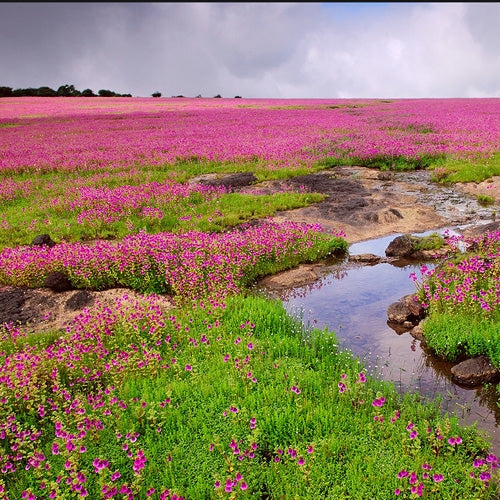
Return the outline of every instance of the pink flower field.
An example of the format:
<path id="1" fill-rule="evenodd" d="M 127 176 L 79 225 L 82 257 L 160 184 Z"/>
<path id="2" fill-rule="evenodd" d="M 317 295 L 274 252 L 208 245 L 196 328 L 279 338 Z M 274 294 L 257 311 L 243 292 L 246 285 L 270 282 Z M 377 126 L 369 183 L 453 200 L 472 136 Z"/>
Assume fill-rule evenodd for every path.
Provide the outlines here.
<path id="1" fill-rule="evenodd" d="M 473 154 L 488 155 L 500 149 L 500 99 L 415 99 L 383 100 L 209 99 L 174 98 L 168 99 L 132 98 L 3 98 L 0 103 L 0 168 L 7 171 L 91 170 L 142 165 L 162 165 L 193 157 L 222 162 L 265 161 L 269 167 L 308 165 L 326 157 L 343 158 L 403 157 L 408 158 L 439 155 L 462 157 Z"/>

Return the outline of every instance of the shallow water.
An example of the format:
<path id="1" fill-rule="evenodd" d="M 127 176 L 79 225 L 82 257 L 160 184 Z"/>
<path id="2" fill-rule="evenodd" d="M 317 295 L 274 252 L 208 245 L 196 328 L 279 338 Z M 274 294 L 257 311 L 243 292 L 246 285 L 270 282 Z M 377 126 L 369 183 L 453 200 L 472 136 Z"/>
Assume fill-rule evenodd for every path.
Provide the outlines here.
<path id="1" fill-rule="evenodd" d="M 442 410 L 457 415 L 463 423 L 470 424 L 477 422 L 477 427 L 487 432 L 492 437 L 492 452 L 500 456 L 500 409 L 496 404 L 496 392 L 494 387 L 469 389 L 463 388 L 452 382 L 450 372 L 452 364 L 435 358 L 415 339 L 407 332 L 398 334 L 387 325 L 387 307 L 405 295 L 416 292 L 415 284 L 408 276 L 414 271 L 420 278 L 420 264 L 398 266 L 386 263 L 369 266 L 354 266 L 344 261 L 339 261 L 338 265 L 332 267 L 332 273 L 313 285 L 297 288 L 282 295 L 283 304 L 292 315 L 302 318 L 305 324 L 321 328 L 327 327 L 336 333 L 342 347 L 349 350 L 364 361 L 368 371 L 394 383 L 400 391 L 415 391 L 432 398 L 439 394 L 443 396 Z M 396 235 L 350 245 L 349 254 L 371 253 L 385 257 L 385 250 Z"/>

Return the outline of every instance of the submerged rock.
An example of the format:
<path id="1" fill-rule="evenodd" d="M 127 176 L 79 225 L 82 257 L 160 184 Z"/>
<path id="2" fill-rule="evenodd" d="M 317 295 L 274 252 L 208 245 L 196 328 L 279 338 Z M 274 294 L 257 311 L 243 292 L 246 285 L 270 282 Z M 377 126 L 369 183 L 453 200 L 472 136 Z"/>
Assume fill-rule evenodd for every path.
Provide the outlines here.
<path id="1" fill-rule="evenodd" d="M 452 367 L 451 370 L 452 378 L 455 383 L 470 387 L 478 386 L 487 383 L 500 379 L 500 371 L 492 365 L 491 361 L 485 356 L 479 356 L 479 357 L 468 359 Z"/>
<path id="2" fill-rule="evenodd" d="M 363 263 L 367 264 L 372 265 L 378 264 L 382 262 L 387 262 L 387 260 L 382 257 L 379 256 L 371 253 L 363 253 L 365 254 L 350 255 L 349 257 L 349 261 L 354 262 Z"/>

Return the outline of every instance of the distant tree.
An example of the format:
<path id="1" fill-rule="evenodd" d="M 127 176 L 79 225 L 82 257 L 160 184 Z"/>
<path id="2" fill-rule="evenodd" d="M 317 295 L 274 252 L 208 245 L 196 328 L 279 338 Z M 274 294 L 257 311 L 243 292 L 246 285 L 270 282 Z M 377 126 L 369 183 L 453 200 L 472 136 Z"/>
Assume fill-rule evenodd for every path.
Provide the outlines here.
<path id="1" fill-rule="evenodd" d="M 237 95 L 234 97 L 240 99 L 241 97 L 242 96 Z"/>
<path id="2" fill-rule="evenodd" d="M 162 96 L 161 92 L 155 91 L 157 92 L 152 93 L 151 96 L 155 98 L 158 98 Z"/>
<path id="3" fill-rule="evenodd" d="M 67 85 L 67 84 L 59 87 L 57 91 L 57 95 L 59 96 L 68 97 L 72 97 L 79 96 L 82 94 L 76 89 L 75 89 L 74 85 Z"/>
<path id="4" fill-rule="evenodd" d="M 53 97 L 57 96 L 57 92 L 51 88 L 46 86 L 42 86 L 37 89 L 37 91 L 36 95 L 42 97 Z"/>
<path id="5" fill-rule="evenodd" d="M 128 93 L 124 94 L 121 94 L 121 97 L 132 97 L 132 94 Z"/>
<path id="6" fill-rule="evenodd" d="M 102 97 L 116 97 L 117 95 L 116 93 L 110 90 L 105 89 L 101 89 L 98 91 L 98 95 Z"/>
<path id="7" fill-rule="evenodd" d="M 221 95 L 220 94 L 216 94 L 218 95 L 214 96 L 214 98 L 221 98 Z"/>
<path id="8" fill-rule="evenodd" d="M 198 98 L 202 98 L 201 94 L 199 94 L 195 97 Z"/>
<path id="9" fill-rule="evenodd" d="M 13 90 L 11 87 L 1 86 L 0 87 L 0 97 L 9 97 L 13 95 Z"/>
<path id="10" fill-rule="evenodd" d="M 94 97 L 96 96 L 92 90 L 88 88 L 81 92 L 81 96 L 86 97 Z"/>
<path id="11" fill-rule="evenodd" d="M 31 88 L 23 88 L 15 89 L 13 92 L 13 96 L 36 96 L 37 94 L 37 89 L 33 88 L 29 87 Z"/>

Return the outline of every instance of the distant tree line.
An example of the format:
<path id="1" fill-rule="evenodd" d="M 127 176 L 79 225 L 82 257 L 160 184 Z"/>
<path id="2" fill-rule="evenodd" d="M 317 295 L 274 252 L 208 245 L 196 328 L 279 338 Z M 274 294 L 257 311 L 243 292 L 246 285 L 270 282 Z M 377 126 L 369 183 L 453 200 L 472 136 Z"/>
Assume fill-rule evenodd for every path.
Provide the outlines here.
<path id="1" fill-rule="evenodd" d="M 46 86 L 44 86 L 37 88 L 19 88 L 14 90 L 13 88 L 5 86 L 0 86 L 0 97 L 14 97 L 25 96 L 48 97 L 56 97 L 60 96 L 65 97 L 132 97 L 132 94 L 120 94 L 110 90 L 102 89 L 95 94 L 90 88 L 80 91 L 73 86 L 75 85 L 62 85 L 56 90 Z"/>

